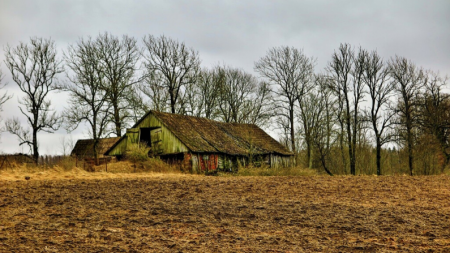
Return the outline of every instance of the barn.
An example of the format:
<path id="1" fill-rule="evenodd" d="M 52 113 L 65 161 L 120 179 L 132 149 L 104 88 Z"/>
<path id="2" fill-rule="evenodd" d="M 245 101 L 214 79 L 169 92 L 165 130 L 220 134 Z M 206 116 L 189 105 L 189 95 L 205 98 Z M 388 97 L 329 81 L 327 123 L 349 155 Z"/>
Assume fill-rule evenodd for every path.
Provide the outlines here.
<path id="1" fill-rule="evenodd" d="M 293 154 L 282 145 L 257 126 L 253 124 L 224 123 L 204 118 L 152 111 L 150 111 L 131 128 L 110 148 L 104 154 L 121 158 L 126 152 L 128 146 L 134 143 L 141 145 L 148 145 L 150 149 L 150 155 L 160 158 L 168 163 L 180 165 L 185 170 L 200 173 L 212 171 L 231 171 L 250 163 L 258 165 L 266 164 L 272 168 L 286 167 L 291 165 L 293 161 Z"/>
<path id="2" fill-rule="evenodd" d="M 94 150 L 94 140 L 92 139 L 81 139 L 76 142 L 76 143 L 71 153 L 71 156 L 75 156 L 78 158 L 93 158 L 95 157 Z M 103 158 L 104 153 L 116 143 L 120 138 L 121 137 L 113 137 L 111 138 L 102 138 L 97 141 L 99 141 L 97 146 L 99 158 Z"/>

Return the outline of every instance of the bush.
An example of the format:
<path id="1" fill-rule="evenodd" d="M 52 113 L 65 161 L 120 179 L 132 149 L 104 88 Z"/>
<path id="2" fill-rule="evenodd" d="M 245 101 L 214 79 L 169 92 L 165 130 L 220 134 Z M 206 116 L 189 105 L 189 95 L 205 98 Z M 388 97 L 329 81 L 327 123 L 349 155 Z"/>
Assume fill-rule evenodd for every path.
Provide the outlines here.
<path id="1" fill-rule="evenodd" d="M 144 145 L 135 144 L 131 144 L 127 149 L 125 156 L 126 159 L 133 163 L 142 162 L 149 160 L 149 158 L 148 154 L 150 150 L 150 148 L 144 144 Z"/>
<path id="2" fill-rule="evenodd" d="M 63 168 L 64 171 L 69 171 L 76 167 L 76 163 L 75 158 L 70 156 L 66 156 L 59 162 L 59 166 Z"/>

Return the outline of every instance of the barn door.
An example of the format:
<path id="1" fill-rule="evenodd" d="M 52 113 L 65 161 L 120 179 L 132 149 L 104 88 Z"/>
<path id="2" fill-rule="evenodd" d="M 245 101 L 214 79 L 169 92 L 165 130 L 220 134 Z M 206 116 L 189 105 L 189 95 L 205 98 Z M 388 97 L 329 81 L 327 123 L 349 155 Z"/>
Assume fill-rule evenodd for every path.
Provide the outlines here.
<path id="1" fill-rule="evenodd" d="M 139 142 L 139 129 L 137 128 L 129 128 L 126 133 L 127 139 L 127 145 L 128 149 L 131 145 L 128 144 L 134 144 Z"/>
<path id="2" fill-rule="evenodd" d="M 159 129 L 154 129 L 150 131 L 151 139 L 151 146 L 154 153 L 155 154 L 159 154 L 163 153 L 162 138 L 162 133 L 161 128 L 157 128 Z"/>

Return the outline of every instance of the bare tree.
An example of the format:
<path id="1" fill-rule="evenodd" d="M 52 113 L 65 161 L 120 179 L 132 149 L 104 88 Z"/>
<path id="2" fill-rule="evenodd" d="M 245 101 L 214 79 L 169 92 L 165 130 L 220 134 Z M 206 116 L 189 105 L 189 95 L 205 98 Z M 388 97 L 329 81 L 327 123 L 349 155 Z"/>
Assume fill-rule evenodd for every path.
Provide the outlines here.
<path id="1" fill-rule="evenodd" d="M 9 99 L 13 96 L 6 93 L 5 93 L 1 95 L 0 96 L 0 112 L 2 111 L 2 107 L 5 102 L 9 100 Z M 0 71 L 0 90 L 7 84 L 3 84 L 3 74 L 1 68 Z"/>
<path id="2" fill-rule="evenodd" d="M 171 39 L 164 36 L 157 38 L 151 35 L 149 35 L 144 38 L 144 42 L 147 49 L 143 56 L 145 60 L 145 66 L 147 70 L 147 75 L 156 75 L 162 78 L 160 86 L 165 88 L 169 96 L 170 108 L 172 113 L 177 113 L 177 104 L 181 94 L 182 88 L 191 83 L 195 83 L 199 70 L 200 60 L 197 52 L 192 49 L 186 47 L 185 44 Z"/>
<path id="3" fill-rule="evenodd" d="M 441 151 L 445 157 L 445 161 L 442 165 L 442 171 L 449 162 L 450 158 L 450 95 L 443 90 L 447 88 L 448 77 L 443 78 L 437 73 L 429 72 L 424 91 L 419 100 L 419 103 L 417 121 L 421 129 L 422 133 L 427 134 L 434 137 L 438 144 Z"/>
<path id="4" fill-rule="evenodd" d="M 226 67 L 222 69 L 224 76 L 224 81 L 220 83 L 218 107 L 220 112 L 218 116 L 223 122 L 248 123 L 262 125 L 270 116 L 270 94 L 268 85 L 260 82 L 253 76 L 243 70 Z"/>
<path id="5" fill-rule="evenodd" d="M 71 134 L 70 137 L 67 137 L 66 135 L 60 138 L 60 142 L 62 154 L 64 156 L 69 156 L 74 147 L 74 141 Z"/>
<path id="6" fill-rule="evenodd" d="M 9 95 L 6 91 L 5 93 L 0 95 L 0 113 L 2 110 L 3 104 L 7 102 L 12 96 L 13 95 Z M 1 68 L 0 71 L 0 90 L 3 89 L 6 84 L 3 84 L 3 74 Z M 2 127 L 0 127 L 0 133 L 4 131 L 4 128 Z M 2 119 L 1 115 L 0 118 L 0 124 L 2 120 Z"/>
<path id="7" fill-rule="evenodd" d="M 204 69 L 199 72 L 199 76 L 196 83 L 193 83 L 187 86 L 185 90 L 185 94 L 183 98 L 186 112 L 184 113 L 186 114 L 199 117 L 203 117 L 211 119 L 216 119 L 219 113 L 218 106 L 220 93 L 220 89 L 223 84 L 225 80 L 225 76 L 224 71 L 222 67 L 218 66 L 212 69 Z"/>
<path id="8" fill-rule="evenodd" d="M 60 88 L 70 93 L 69 107 L 65 109 L 64 114 L 66 121 L 66 127 L 69 132 L 77 128 L 81 122 L 85 122 L 89 124 L 90 128 L 90 134 L 94 141 L 93 150 L 96 162 L 98 165 L 98 149 L 99 139 L 104 136 L 108 122 L 108 112 L 111 106 L 108 102 L 109 95 L 104 88 L 105 84 L 108 80 L 105 76 L 103 66 L 98 48 L 90 37 L 88 40 L 81 39 L 76 45 L 70 45 L 64 56 L 66 65 L 72 72 L 67 74 L 69 81 Z"/>
<path id="9" fill-rule="evenodd" d="M 310 136 L 309 136 L 311 144 L 310 145 L 316 149 L 318 154 L 319 159 L 323 168 L 328 175 L 333 176 L 333 174 L 328 166 L 328 163 L 334 141 L 335 143 L 334 129 L 336 114 L 336 107 L 335 109 L 336 98 L 332 96 L 332 92 L 330 89 L 330 79 L 323 75 L 316 75 L 315 81 L 317 92 L 315 93 L 310 93 L 310 101 L 309 105 L 314 113 L 311 113 L 312 119 L 308 122 L 313 122 L 311 125 Z"/>
<path id="10" fill-rule="evenodd" d="M 246 104 L 244 112 L 247 116 L 246 117 L 245 123 L 255 124 L 261 127 L 267 126 L 270 124 L 271 120 L 275 113 L 275 106 L 273 102 L 272 93 L 270 86 L 267 82 L 258 81 L 257 89 L 255 91 L 252 96 L 252 99 L 248 100 Z"/>
<path id="11" fill-rule="evenodd" d="M 51 133 L 59 128 L 60 124 L 60 120 L 51 107 L 51 102 L 48 98 L 49 93 L 57 88 L 54 82 L 57 75 L 63 71 L 59 61 L 56 57 L 56 50 L 54 42 L 50 39 L 36 38 L 31 38 L 29 44 L 21 42 L 17 47 L 13 48 L 8 45 L 5 50 L 5 62 L 11 73 L 14 81 L 25 95 L 19 100 L 21 113 L 26 117 L 31 129 L 22 128 L 17 118 L 6 121 L 6 130 L 17 136 L 21 142 L 20 145 L 26 144 L 32 147 L 33 157 L 37 164 L 39 156 L 37 133 L 42 131 Z"/>
<path id="12" fill-rule="evenodd" d="M 139 86 L 139 90 L 150 99 L 148 105 L 142 104 L 149 109 L 158 111 L 165 112 L 169 110 L 169 95 L 168 91 L 164 85 L 163 86 L 164 81 L 164 77 L 160 73 L 156 72 L 151 72 L 153 73 L 148 73 L 145 77 L 144 81 Z"/>
<path id="13" fill-rule="evenodd" d="M 98 49 L 98 55 L 104 76 L 106 80 L 104 89 L 107 90 L 108 98 L 108 102 L 111 106 L 112 110 L 107 113 L 110 114 L 110 120 L 114 126 L 113 132 L 120 137 L 127 119 L 131 117 L 128 99 L 128 95 L 132 92 L 133 86 L 140 81 L 140 80 L 134 76 L 137 70 L 137 63 L 140 57 L 140 53 L 134 38 L 125 35 L 120 39 L 108 33 L 105 33 L 98 36 L 95 44 Z"/>
<path id="14" fill-rule="evenodd" d="M 346 134 L 350 163 L 350 173 L 354 176 L 356 173 L 356 150 L 357 138 L 363 119 L 360 114 L 361 113 L 360 106 L 364 96 L 363 87 L 364 89 L 363 80 L 364 67 L 367 55 L 365 51 L 360 48 L 358 53 L 356 56 L 352 47 L 348 44 L 341 44 L 338 51 L 333 54 L 331 62 L 328 67 L 328 70 L 333 80 L 332 89 L 338 99 L 338 104 L 340 107 L 339 119 L 341 123 L 342 132 Z"/>
<path id="15" fill-rule="evenodd" d="M 306 162 L 307 166 L 311 169 L 313 168 L 313 141 L 314 131 L 315 131 L 324 126 L 321 126 L 322 122 L 319 122 L 322 113 L 323 107 L 320 100 L 321 98 L 319 95 L 320 90 L 315 90 L 305 95 L 302 100 L 299 104 L 300 110 L 298 110 L 298 119 L 300 124 L 299 131 L 303 137 L 304 143 L 306 146 Z"/>
<path id="16" fill-rule="evenodd" d="M 315 60 L 304 55 L 303 51 L 295 48 L 285 46 L 283 47 L 276 47 L 269 50 L 265 56 L 255 63 L 255 70 L 273 86 L 274 102 L 279 106 L 278 115 L 287 119 L 289 123 L 289 131 L 290 145 L 293 152 L 296 153 L 295 126 L 295 115 L 294 113 L 296 102 L 301 100 L 304 95 L 308 92 L 311 87 L 311 78 L 313 71 Z M 284 119 L 278 122 L 285 122 Z"/>
<path id="17" fill-rule="evenodd" d="M 427 81 L 423 70 L 405 58 L 397 56 L 389 61 L 389 68 L 390 74 L 395 85 L 395 90 L 398 96 L 398 103 L 396 111 L 399 118 L 396 124 L 405 131 L 405 136 L 400 136 L 402 140 L 406 142 L 408 157 L 408 163 L 410 175 L 413 175 L 414 171 L 413 161 L 414 159 L 413 153 L 414 141 L 414 135 L 413 130 L 415 123 L 418 100 L 416 97 Z"/>
<path id="18" fill-rule="evenodd" d="M 388 131 L 392 124 L 393 111 L 391 110 L 390 99 L 393 94 L 395 87 L 389 80 L 389 70 L 375 50 L 373 52 L 367 55 L 366 63 L 364 65 L 364 76 L 363 76 L 365 84 L 368 89 L 370 97 L 370 105 L 369 110 L 367 113 L 374 132 L 376 143 L 376 157 L 377 175 L 382 175 L 381 166 L 381 150 L 382 146 L 391 140 L 391 135 L 385 132 Z"/>
<path id="19" fill-rule="evenodd" d="M 128 97 L 127 102 L 128 100 L 131 115 L 131 119 L 133 122 L 137 122 L 144 115 L 149 111 L 151 107 L 148 101 L 146 101 L 144 97 L 145 95 L 143 91 L 141 90 L 142 84 L 138 84 L 131 90 L 127 97 Z"/>

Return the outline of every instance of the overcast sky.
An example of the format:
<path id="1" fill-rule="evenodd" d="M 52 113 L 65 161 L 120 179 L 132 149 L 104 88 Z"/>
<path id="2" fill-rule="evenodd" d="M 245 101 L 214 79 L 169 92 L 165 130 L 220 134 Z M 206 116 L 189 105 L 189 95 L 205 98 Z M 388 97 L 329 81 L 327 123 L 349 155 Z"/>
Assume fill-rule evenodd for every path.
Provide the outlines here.
<path id="1" fill-rule="evenodd" d="M 269 48 L 279 46 L 292 46 L 304 50 L 305 54 L 317 58 L 316 72 L 321 72 L 340 43 L 348 43 L 370 50 L 377 50 L 386 60 L 395 55 L 406 57 L 423 68 L 439 71 L 444 75 L 450 75 L 450 0 L 427 0 L 419 1 L 410 0 L 370 1 L 353 0 L 341 1 L 321 1 L 317 0 L 305 1 L 268 1 L 261 0 L 247 1 L 243 0 L 211 1 L 192 0 L 188 1 L 103 0 L 0 0 L 0 44 L 3 50 L 7 43 L 14 47 L 21 41 L 26 42 L 33 36 L 51 38 L 55 41 L 60 53 L 81 37 L 96 36 L 100 33 L 109 32 L 116 36 L 127 35 L 140 40 L 146 35 L 151 34 L 156 36 L 163 35 L 182 41 L 199 52 L 204 67 L 222 64 L 243 69 L 253 74 L 254 62 L 263 57 Z M 39 133 L 38 137 L 41 154 L 57 154 L 62 152 L 61 143 L 62 136 L 71 136 L 74 140 L 88 137 L 87 128 L 83 126 L 68 135 L 63 128 L 54 134 Z M 0 91 L 14 94 L 13 98 L 6 103 L 0 115 L 3 119 L 18 116 L 24 120 L 17 107 L 17 99 L 22 95 L 13 81 L 4 63 L 4 51 L 0 50 L 0 66 L 6 77 L 7 86 Z M 0 152 L 28 152 L 28 147 L 20 148 L 16 137 L 8 133 L 1 133 Z M 56 110 L 60 112 L 65 105 L 66 95 L 53 93 L 51 97 Z"/>

